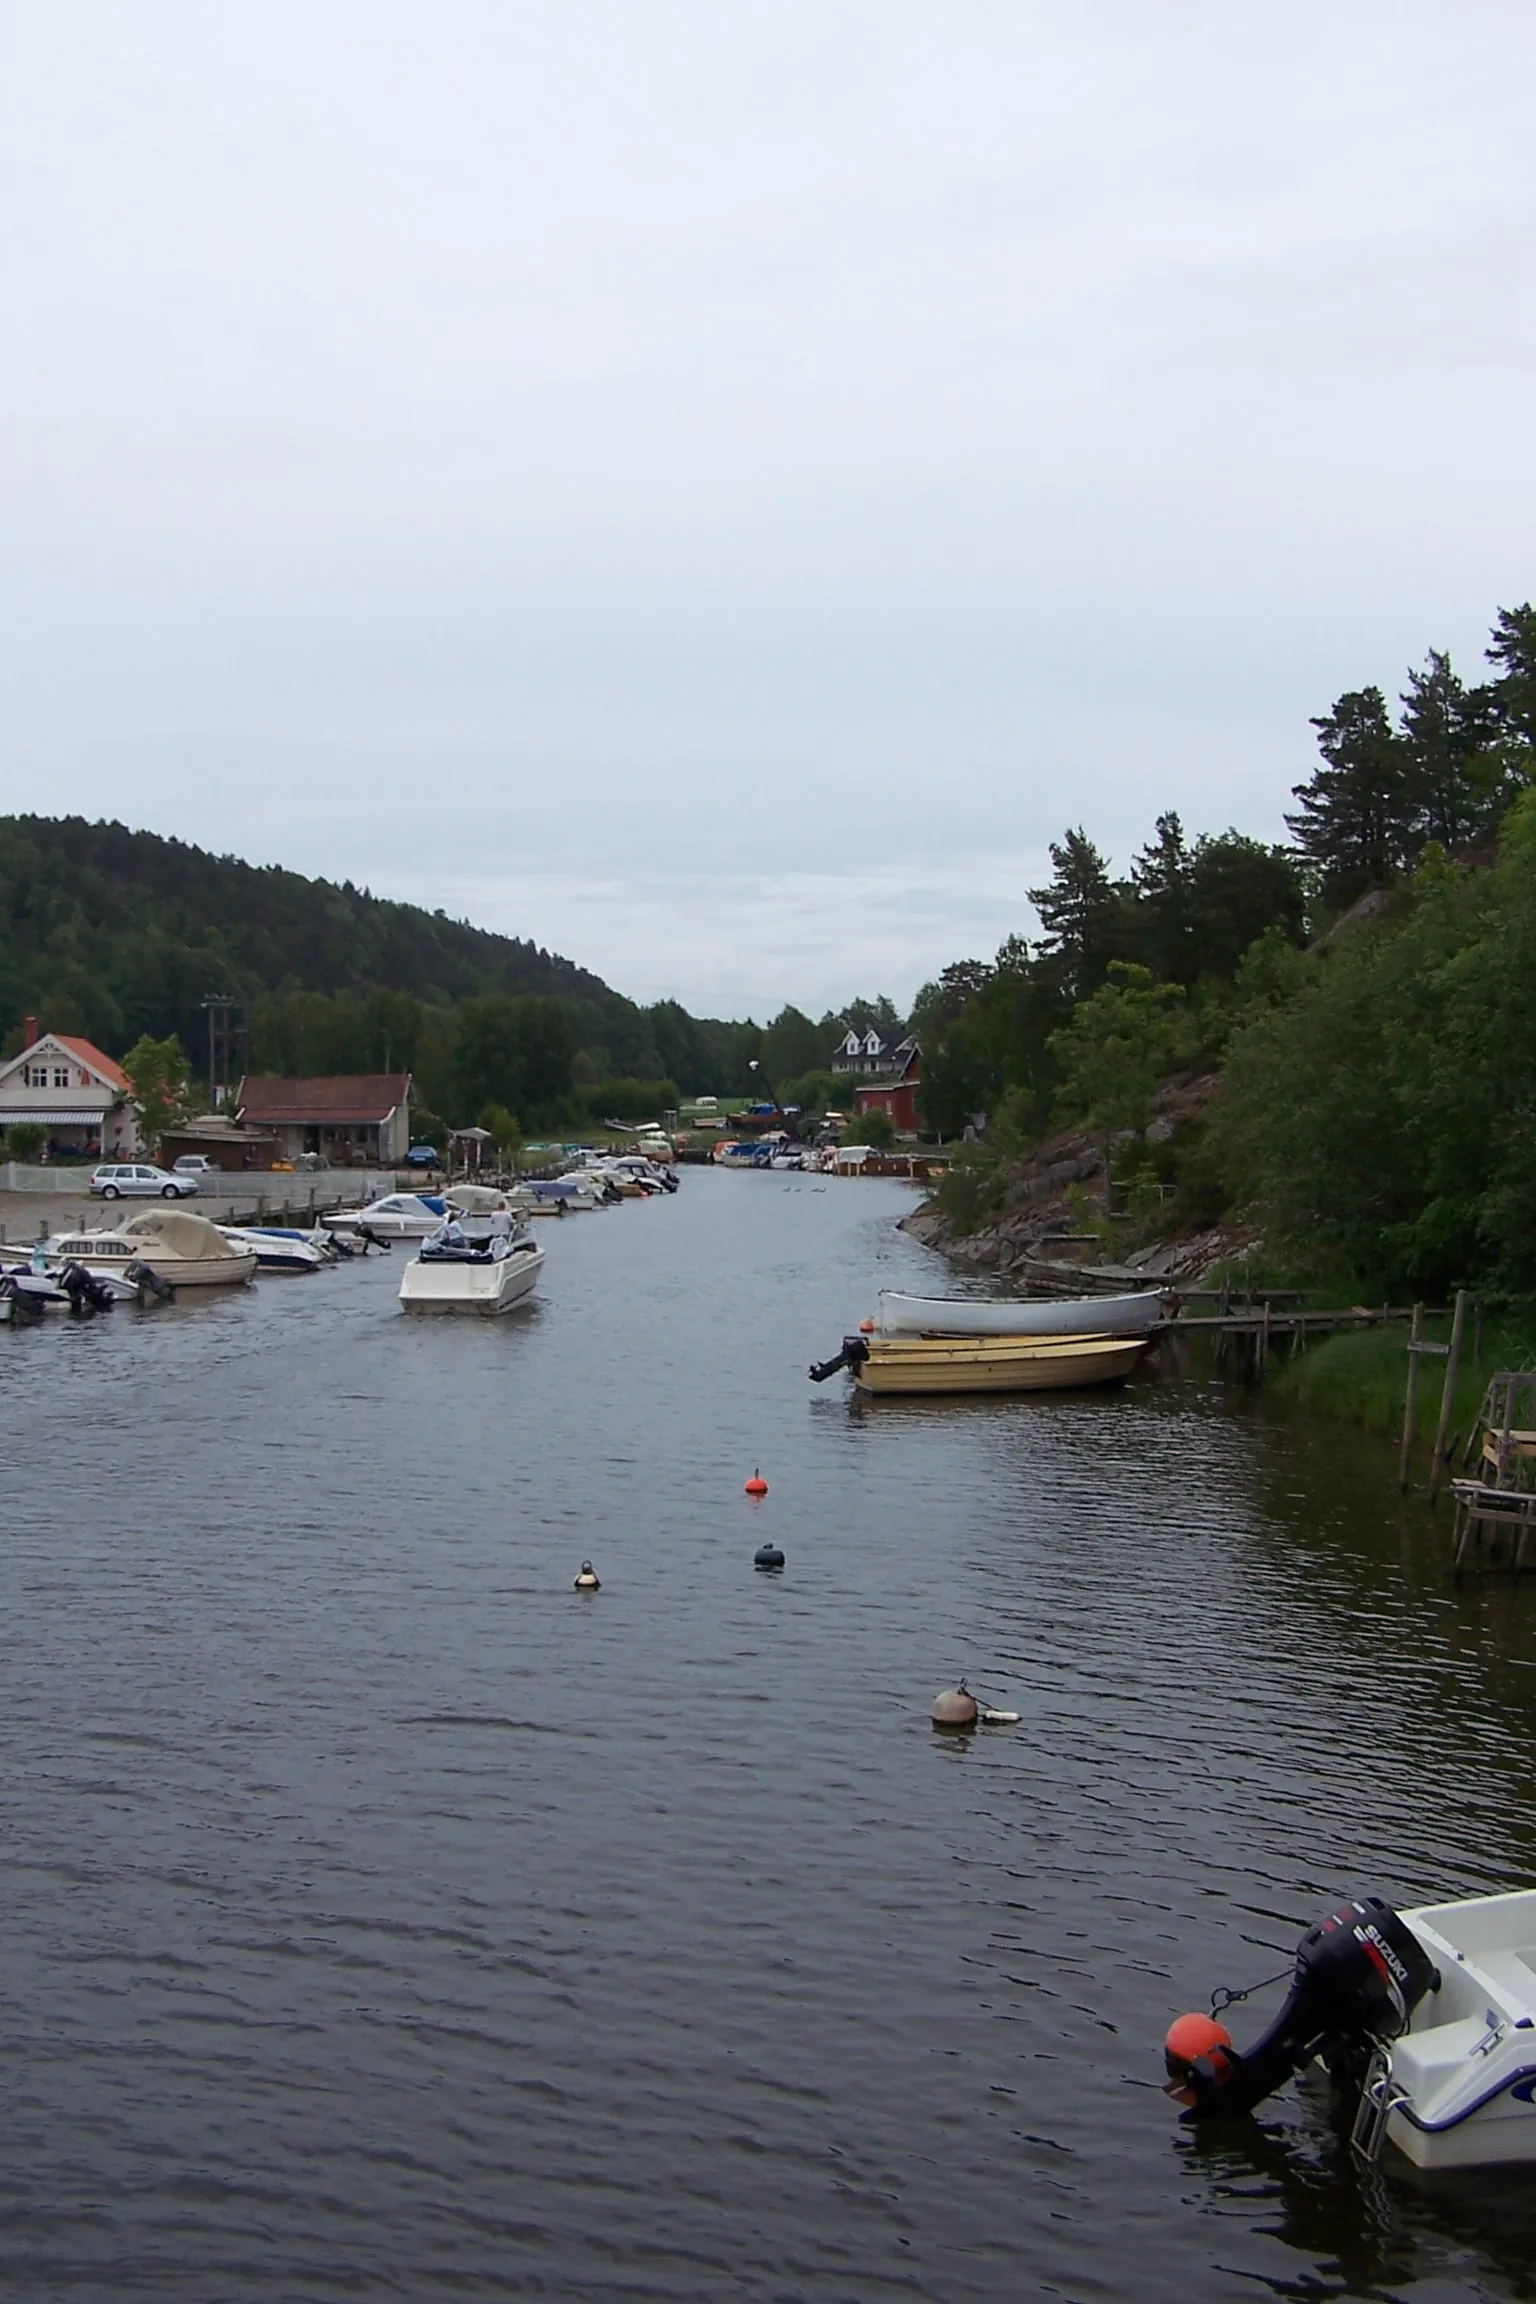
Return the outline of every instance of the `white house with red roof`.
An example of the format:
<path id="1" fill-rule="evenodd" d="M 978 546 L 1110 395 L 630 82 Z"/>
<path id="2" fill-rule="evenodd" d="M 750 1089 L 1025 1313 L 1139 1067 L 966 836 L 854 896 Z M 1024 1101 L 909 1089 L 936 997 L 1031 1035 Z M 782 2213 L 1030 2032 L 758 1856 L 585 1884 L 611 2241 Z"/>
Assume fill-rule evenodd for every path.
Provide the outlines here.
<path id="1" fill-rule="evenodd" d="M 36 1017 L 25 1018 L 22 1052 L 0 1066 L 0 1129 L 21 1121 L 44 1127 L 50 1151 L 94 1154 L 104 1159 L 136 1157 L 142 1147 L 130 1082 L 118 1062 L 78 1035 L 40 1032 Z"/>

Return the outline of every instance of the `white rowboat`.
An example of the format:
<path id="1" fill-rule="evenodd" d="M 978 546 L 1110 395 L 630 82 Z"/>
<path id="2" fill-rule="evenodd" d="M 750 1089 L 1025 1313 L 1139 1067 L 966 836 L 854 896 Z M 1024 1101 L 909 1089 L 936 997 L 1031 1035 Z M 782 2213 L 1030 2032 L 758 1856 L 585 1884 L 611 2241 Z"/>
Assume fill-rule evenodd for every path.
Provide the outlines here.
<path id="1" fill-rule="evenodd" d="M 1018 1300 L 925 1298 L 887 1290 L 880 1293 L 875 1333 L 883 1337 L 928 1336 L 947 1337 L 1147 1336 L 1164 1316 L 1164 1297 L 1156 1290 L 1095 1298 Z"/>

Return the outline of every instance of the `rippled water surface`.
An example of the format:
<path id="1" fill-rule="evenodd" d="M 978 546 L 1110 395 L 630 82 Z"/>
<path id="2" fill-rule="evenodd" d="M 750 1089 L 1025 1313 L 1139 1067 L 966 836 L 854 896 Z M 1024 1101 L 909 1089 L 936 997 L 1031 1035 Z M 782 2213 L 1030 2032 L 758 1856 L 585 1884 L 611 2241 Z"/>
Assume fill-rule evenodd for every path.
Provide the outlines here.
<path id="1" fill-rule="evenodd" d="M 678 1197 L 546 1227 L 543 1300 L 498 1324 L 402 1319 L 395 1256 L 156 1314 L 0 1337 L 6 1480 L 0 1595 L 4 1922 L 0 1967 L 0 2290 L 6 2297 L 920 2299 L 1536 2296 L 1536 2210 L 1524 2179 L 1357 2177 L 1319 2108 L 1289 2093 L 1215 2145 L 1181 2133 L 1157 2084 L 1168 2016 L 1283 1966 L 1302 1928 L 1355 1887 L 1420 1899 L 1532 1879 L 1533 1605 L 1503 1584 L 1453 1596 L 1423 1504 L 1398 1507 L 1386 1451 L 1178 1378 L 1103 1397 L 993 1403 L 857 1403 L 804 1377 L 887 1284 L 946 1285 L 932 1258 L 894 1231 L 902 1187 L 689 1171 Z M 1024 1714 L 1020 1728 L 950 1743 L 928 1727 L 932 1694 L 964 1671 Z M 789 1555 L 782 1579 L 753 1573 L 752 1549 L 770 1533 Z M 772 1494 L 754 1511 L 741 1483 L 760 1462 Z M 584 1555 L 603 1577 L 595 1598 L 570 1589 Z"/>

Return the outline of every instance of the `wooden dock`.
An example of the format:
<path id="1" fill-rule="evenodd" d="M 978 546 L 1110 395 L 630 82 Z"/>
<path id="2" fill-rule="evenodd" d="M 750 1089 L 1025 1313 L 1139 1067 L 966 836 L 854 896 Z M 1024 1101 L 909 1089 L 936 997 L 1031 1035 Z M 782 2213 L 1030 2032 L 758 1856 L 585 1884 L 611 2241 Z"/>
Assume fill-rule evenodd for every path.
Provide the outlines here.
<path id="1" fill-rule="evenodd" d="M 1233 1360 L 1243 1381 L 1259 1382 L 1274 1350 L 1285 1346 L 1293 1358 L 1309 1342 L 1330 1334 L 1391 1325 L 1411 1325 L 1417 1316 L 1415 1307 L 1353 1307 L 1322 1311 L 1282 1308 L 1295 1302 L 1294 1292 L 1285 1297 L 1267 1297 L 1235 1307 L 1225 1306 L 1209 1314 L 1184 1311 L 1181 1291 L 1180 1311 L 1165 1333 L 1174 1336 L 1184 1332 L 1210 1334 L 1215 1342 L 1214 1361 L 1219 1370 Z"/>
<path id="2" fill-rule="evenodd" d="M 1454 1511 L 1451 1547 L 1452 1575 L 1508 1568 L 1513 1575 L 1536 1565 L 1536 1403 L 1536 1371 L 1504 1371 L 1492 1376 L 1463 1458 L 1463 1475 L 1475 1461 L 1478 1475 L 1452 1481 Z"/>

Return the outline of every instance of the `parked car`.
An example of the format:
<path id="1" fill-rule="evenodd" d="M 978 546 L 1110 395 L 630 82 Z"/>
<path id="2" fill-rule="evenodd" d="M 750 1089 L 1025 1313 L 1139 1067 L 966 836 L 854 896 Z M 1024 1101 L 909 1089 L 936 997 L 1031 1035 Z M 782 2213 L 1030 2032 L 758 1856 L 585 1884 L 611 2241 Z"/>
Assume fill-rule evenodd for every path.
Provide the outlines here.
<path id="1" fill-rule="evenodd" d="M 173 1174 L 198 1176 L 219 1174 L 216 1165 L 207 1156 L 196 1154 L 188 1154 L 177 1157 L 173 1165 Z"/>
<path id="2" fill-rule="evenodd" d="M 436 1147 L 425 1144 L 411 1146 L 405 1157 L 405 1166 L 415 1168 L 436 1168 L 440 1165 L 441 1157 Z"/>
<path id="3" fill-rule="evenodd" d="M 89 1191 L 109 1200 L 127 1196 L 160 1196 L 170 1199 L 193 1196 L 199 1191 L 199 1180 L 197 1174 L 178 1174 L 148 1163 L 110 1163 L 99 1166 L 91 1175 Z"/>

